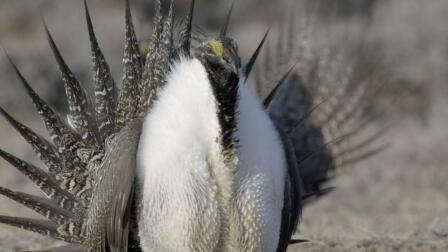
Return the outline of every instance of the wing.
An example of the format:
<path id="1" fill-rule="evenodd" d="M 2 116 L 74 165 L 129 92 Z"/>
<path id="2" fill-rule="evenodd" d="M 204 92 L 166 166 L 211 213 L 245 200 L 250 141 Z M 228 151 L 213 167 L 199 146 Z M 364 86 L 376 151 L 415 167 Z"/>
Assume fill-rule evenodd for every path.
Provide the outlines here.
<path id="1" fill-rule="evenodd" d="M 88 242 L 94 251 L 127 251 L 128 243 L 128 238 L 131 222 L 130 216 L 134 189 L 134 181 L 136 170 L 136 157 L 141 129 L 142 121 L 137 119 L 124 126 L 107 148 L 104 160 L 96 175 L 99 179 L 94 191 L 96 192 L 92 197 L 92 203 L 93 209 L 90 209 L 87 222 Z M 98 201 L 98 205 L 93 203 Z"/>

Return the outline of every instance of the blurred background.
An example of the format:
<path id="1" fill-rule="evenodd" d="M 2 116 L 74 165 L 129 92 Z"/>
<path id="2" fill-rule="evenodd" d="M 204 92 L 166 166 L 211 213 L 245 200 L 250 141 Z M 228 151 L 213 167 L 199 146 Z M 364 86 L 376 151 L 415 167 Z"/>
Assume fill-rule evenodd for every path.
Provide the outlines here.
<path id="1" fill-rule="evenodd" d="M 275 45 L 278 28 L 291 15 L 295 16 L 297 35 L 293 38 L 300 42 L 302 34 L 307 34 L 307 42 L 314 52 L 325 52 L 338 47 L 357 62 L 355 71 L 387 72 L 387 84 L 365 113 L 380 114 L 373 124 L 393 126 L 380 140 L 389 144 L 386 151 L 343 170 L 331 184 L 337 188 L 335 192 L 305 209 L 298 237 L 313 241 L 307 244 L 292 246 L 290 251 L 448 251 L 448 93 L 448 0 L 298 0 L 239 0 L 236 5 L 230 28 L 229 34 L 238 40 L 243 61 L 248 59 L 268 27 L 273 26 L 269 39 Z M 0 43 L 9 53 L 30 83 L 45 100 L 62 113 L 67 109 L 63 87 L 58 70 L 45 37 L 41 16 L 45 19 L 68 64 L 88 90 L 92 83 L 90 50 L 82 0 L 53 1 L 49 0 L 0 0 Z M 124 30 L 124 0 L 89 0 L 89 5 L 98 39 L 116 80 L 121 80 Z M 46 137 L 45 129 L 7 60 L 4 53 L 0 51 L 0 105 L 20 121 Z M 195 15 L 196 33 L 201 36 L 214 36 L 222 24 L 231 2 L 220 0 L 198 0 Z M 0 252 L 26 248 L 43 248 L 53 245 L 54 241 L 0 224 Z M 30 148 L 5 120 L 0 120 L 0 148 L 41 166 Z M 153 0 L 131 0 L 134 22 L 138 36 L 142 41 L 150 37 L 153 12 Z M 0 159 L 0 185 L 17 190 L 34 193 L 38 190 L 18 172 L 4 161 Z M 38 216 L 0 195 L 0 215 Z M 177 0 L 177 13 L 181 18 L 188 8 L 188 0 Z M 334 71 L 345 71 L 345 61 L 335 61 Z"/>

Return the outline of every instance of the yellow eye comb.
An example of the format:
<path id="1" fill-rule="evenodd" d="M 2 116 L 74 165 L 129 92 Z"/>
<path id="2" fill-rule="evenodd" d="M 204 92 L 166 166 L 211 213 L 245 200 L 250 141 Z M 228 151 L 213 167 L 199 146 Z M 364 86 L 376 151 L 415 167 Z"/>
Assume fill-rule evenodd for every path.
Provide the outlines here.
<path id="1" fill-rule="evenodd" d="M 222 42 L 218 40 L 214 39 L 216 40 L 211 40 L 209 43 L 212 49 L 216 56 L 221 57 L 223 57 L 222 56 L 224 52 L 224 47 Z"/>

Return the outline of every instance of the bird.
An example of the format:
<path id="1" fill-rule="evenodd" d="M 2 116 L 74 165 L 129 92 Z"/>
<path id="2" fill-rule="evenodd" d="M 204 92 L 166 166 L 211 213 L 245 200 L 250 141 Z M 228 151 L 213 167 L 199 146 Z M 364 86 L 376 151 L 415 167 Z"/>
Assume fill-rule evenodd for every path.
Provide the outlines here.
<path id="1" fill-rule="evenodd" d="M 282 123 L 290 114 L 284 112 L 285 95 L 293 86 L 306 87 L 298 84 L 300 77 L 295 74 L 290 78 L 293 68 L 283 75 L 266 97 L 260 99 L 252 88 L 249 77 L 266 39 L 267 32 L 246 65 L 242 65 L 237 41 L 227 35 L 234 3 L 218 36 L 193 44 L 193 17 L 196 0 L 191 0 L 186 21 L 179 30 L 175 27 L 174 0 L 170 1 L 168 12 L 164 17 L 160 0 L 155 0 L 154 30 L 145 55 L 141 54 L 132 19 L 129 0 L 126 0 L 124 66 L 121 90 L 116 84 L 96 38 L 87 3 L 84 1 L 87 27 L 91 44 L 94 78 L 94 101 L 82 87 L 63 58 L 45 22 L 44 25 L 48 40 L 62 75 L 69 108 L 67 119 L 60 117 L 34 90 L 9 56 L 10 62 L 48 130 L 51 140 L 47 140 L 16 120 L 2 108 L 0 113 L 28 142 L 49 170 L 44 170 L 0 149 L 0 156 L 24 174 L 46 194 L 44 198 L 0 187 L 0 194 L 20 203 L 44 216 L 47 220 L 0 216 L 0 222 L 64 241 L 70 245 L 47 251 L 267 251 L 286 251 L 289 244 L 303 241 L 291 239 L 300 222 L 302 208 L 310 196 L 326 194 L 331 189 L 319 187 L 321 183 L 329 180 L 327 174 L 333 158 L 329 152 L 325 154 L 329 160 L 317 165 L 305 162 L 309 156 L 295 129 L 306 138 L 317 134 L 323 142 L 321 128 L 306 121 L 306 126 L 301 125 L 301 120 L 307 120 L 312 107 L 296 113 L 301 116 L 294 123 L 299 125 L 291 130 L 290 123 Z M 299 91 L 307 98 L 306 89 Z"/>

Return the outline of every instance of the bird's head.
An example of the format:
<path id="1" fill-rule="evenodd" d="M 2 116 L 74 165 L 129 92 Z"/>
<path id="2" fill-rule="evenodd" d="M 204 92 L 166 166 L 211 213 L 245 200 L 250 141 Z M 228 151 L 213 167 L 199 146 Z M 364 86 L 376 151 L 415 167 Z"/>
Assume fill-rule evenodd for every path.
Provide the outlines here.
<path id="1" fill-rule="evenodd" d="M 239 75 L 241 67 L 241 60 L 238 53 L 238 44 L 234 39 L 226 37 L 221 37 L 212 39 L 201 44 L 193 50 L 194 56 L 198 58 L 205 66 L 209 72 L 213 72 L 218 74 L 222 74 L 226 76 L 231 75 Z"/>

